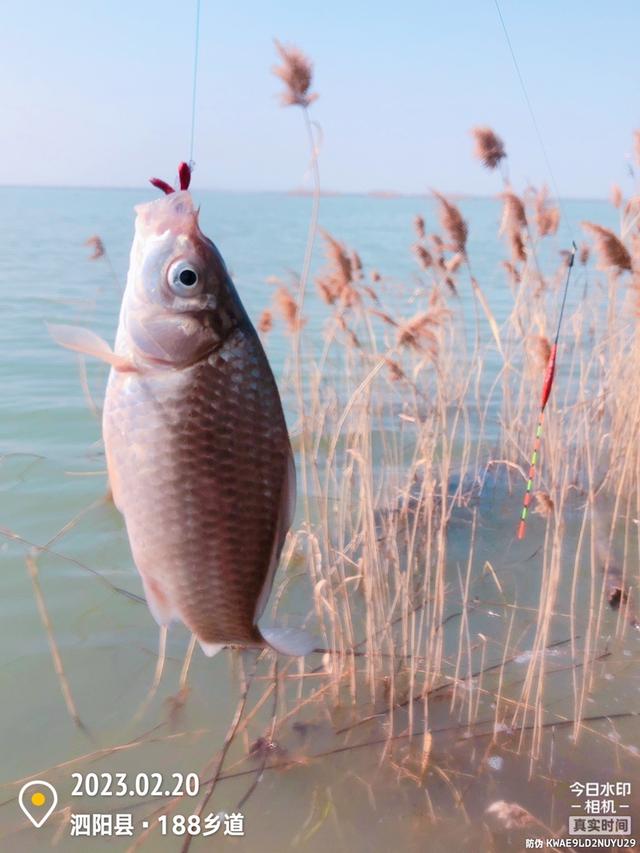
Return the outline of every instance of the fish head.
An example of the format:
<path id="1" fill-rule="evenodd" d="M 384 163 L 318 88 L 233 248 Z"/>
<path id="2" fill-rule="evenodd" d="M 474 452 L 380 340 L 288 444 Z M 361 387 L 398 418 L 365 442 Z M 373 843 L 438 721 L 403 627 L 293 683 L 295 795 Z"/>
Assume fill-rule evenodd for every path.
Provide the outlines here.
<path id="1" fill-rule="evenodd" d="M 119 336 L 116 345 L 129 351 L 136 361 L 179 367 L 195 363 L 214 350 L 232 329 L 238 317 L 237 305 L 228 295 L 235 292 L 223 259 L 215 246 L 200 230 L 197 210 L 188 191 L 180 191 L 136 207 L 137 216 L 129 270 L 122 308 Z"/>

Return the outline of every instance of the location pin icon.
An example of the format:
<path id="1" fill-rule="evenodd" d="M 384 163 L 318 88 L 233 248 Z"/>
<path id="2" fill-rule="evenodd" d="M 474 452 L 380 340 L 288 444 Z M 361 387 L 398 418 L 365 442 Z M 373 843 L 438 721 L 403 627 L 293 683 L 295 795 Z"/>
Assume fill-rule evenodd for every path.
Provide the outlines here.
<path id="1" fill-rule="evenodd" d="M 46 781 L 37 780 L 26 783 L 21 789 L 19 795 L 19 804 L 22 810 L 36 828 L 40 828 L 52 813 L 57 804 L 57 793 L 54 787 Z"/>

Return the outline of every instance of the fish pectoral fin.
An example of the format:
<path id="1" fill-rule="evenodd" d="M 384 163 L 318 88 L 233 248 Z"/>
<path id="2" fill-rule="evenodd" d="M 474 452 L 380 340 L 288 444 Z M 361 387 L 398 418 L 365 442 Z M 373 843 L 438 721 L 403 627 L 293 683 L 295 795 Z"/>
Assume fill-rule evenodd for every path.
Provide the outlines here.
<path id="1" fill-rule="evenodd" d="M 61 346 L 77 352 L 95 357 L 111 365 L 114 369 L 124 372 L 133 372 L 137 369 L 129 360 L 122 356 L 117 355 L 105 340 L 93 332 L 85 328 L 62 324 L 47 324 L 47 328 L 52 339 Z"/>
<path id="2" fill-rule="evenodd" d="M 213 657 L 224 648 L 224 644 L 210 643 L 206 642 L 202 640 L 198 639 L 199 644 L 202 650 L 207 657 Z"/>
<path id="3" fill-rule="evenodd" d="M 304 656 L 314 651 L 317 646 L 317 640 L 305 630 L 292 628 L 265 628 L 260 630 L 263 639 L 276 651 L 289 656 Z"/>

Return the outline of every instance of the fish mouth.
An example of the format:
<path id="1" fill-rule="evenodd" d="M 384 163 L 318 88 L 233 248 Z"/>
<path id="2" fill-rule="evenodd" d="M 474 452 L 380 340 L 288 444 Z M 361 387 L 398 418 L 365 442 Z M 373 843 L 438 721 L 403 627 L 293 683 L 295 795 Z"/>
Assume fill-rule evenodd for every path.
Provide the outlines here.
<path id="1" fill-rule="evenodd" d="M 199 209 L 194 208 L 192 196 L 186 189 L 139 205 L 135 205 L 136 219 L 136 232 L 145 238 L 156 236 L 169 232 L 175 235 L 186 234 L 203 238 L 198 222 Z"/>

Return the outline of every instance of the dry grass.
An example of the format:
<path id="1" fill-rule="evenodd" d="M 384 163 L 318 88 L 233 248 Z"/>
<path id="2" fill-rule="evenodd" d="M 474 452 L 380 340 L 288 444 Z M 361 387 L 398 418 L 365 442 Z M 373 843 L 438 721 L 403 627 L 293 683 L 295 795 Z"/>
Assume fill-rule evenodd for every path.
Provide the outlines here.
<path id="1" fill-rule="evenodd" d="M 286 769 L 352 750 L 376 749 L 393 764 L 398 742 L 411 741 L 412 750 L 398 767 L 400 775 L 421 785 L 426 768 L 434 766 L 434 743 L 444 730 L 495 743 L 500 736 L 537 766 L 549 728 L 572 727 L 574 736 L 603 737 L 597 726 L 605 717 L 585 713 L 608 634 L 621 639 L 634 623 L 631 608 L 639 577 L 632 547 L 637 547 L 640 506 L 640 355 L 632 275 L 640 241 L 637 208 L 629 201 L 619 235 L 599 224 L 585 223 L 604 273 L 596 287 L 584 288 L 590 245 L 581 246 L 582 284 L 575 282 L 561 345 L 559 374 L 549 408 L 537 477 L 535 516 L 524 551 L 502 529 L 494 542 L 484 508 L 485 487 L 499 490 L 512 512 L 514 534 L 539 405 L 542 374 L 551 353 L 550 332 L 557 318 L 565 261 L 543 274 L 537 261 L 558 231 L 560 212 L 544 190 L 519 193 L 502 186 L 503 218 L 498 232 L 508 238 L 510 257 L 503 262 L 512 301 L 507 315 L 499 324 L 471 268 L 468 225 L 458 205 L 434 191 L 442 233 L 428 234 L 422 214 L 413 220 L 416 281 L 391 285 L 340 238 L 323 231 L 324 264 L 314 278 L 325 314 L 324 336 L 318 341 L 308 336 L 304 295 L 317 228 L 319 176 L 315 167 L 314 204 L 301 274 L 290 286 L 280 282 L 258 324 L 262 336 L 270 334 L 277 314 L 292 342 L 283 387 L 294 415 L 302 498 L 297 523 L 286 546 L 280 580 L 272 597 L 271 616 L 280 622 L 307 601 L 307 618 L 325 652 L 302 661 L 286 660 L 267 671 L 268 654 L 243 681 L 226 741 L 200 773 L 206 786 L 197 810 L 202 812 L 218 783 L 248 776 L 247 800 L 265 769 Z M 283 63 L 276 71 L 285 84 L 284 103 L 301 106 L 308 126 L 312 66 L 299 51 L 276 44 Z M 310 718 L 331 721 L 335 743 L 325 750 L 290 757 L 277 749 L 278 739 L 294 726 L 306 727 Z M 487 128 L 475 128 L 476 153 L 488 168 L 496 168 L 506 156 L 503 142 Z M 507 828 L 537 821 L 517 803 L 496 801 L 490 814 Z M 537 601 L 520 601 L 516 580 L 524 562 L 537 579 Z M 249 733 L 271 751 L 247 748 L 232 765 L 224 767 L 231 742 Z M 561 708 L 547 705 L 552 674 L 563 671 L 566 687 Z M 185 704 L 192 645 L 183 666 L 178 703 Z M 472 288 L 474 317 L 466 317 L 458 295 Z M 599 532 L 593 523 L 596 507 L 605 507 Z M 559 647 L 566 666 L 552 668 Z M 448 724 L 438 729 L 433 721 L 447 713 Z M 312 164 L 317 168 L 317 151 L 310 135 Z M 75 710 L 62 680 L 70 714 Z M 65 675 L 54 651 L 58 676 Z M 354 730 L 369 733 L 354 741 Z"/>
<path id="2" fill-rule="evenodd" d="M 273 73 L 280 78 L 285 85 L 285 89 L 281 96 L 283 105 L 297 105 L 307 108 L 318 96 L 309 92 L 312 81 L 313 73 L 312 64 L 300 50 L 291 46 L 283 46 L 279 41 L 275 40 L 276 49 L 281 59 L 282 64 L 273 68 Z"/>
<path id="3" fill-rule="evenodd" d="M 557 232 L 560 219 L 560 211 L 558 207 L 550 205 L 548 199 L 548 191 L 544 186 L 535 196 L 534 204 L 535 210 L 535 220 L 539 237 L 545 237 L 555 235 Z"/>
<path id="4" fill-rule="evenodd" d="M 274 295 L 274 301 L 289 332 L 295 332 L 299 330 L 301 323 L 298 305 L 292 293 L 286 286 L 282 285 L 277 288 Z M 262 331 L 265 331 L 265 323 L 263 322 L 263 327 Z M 269 322 L 272 317 L 269 316 Z"/>
<path id="5" fill-rule="evenodd" d="M 477 127 L 472 129 L 472 133 L 475 143 L 475 155 L 483 164 L 486 168 L 491 169 L 497 168 L 503 159 L 506 158 L 506 152 L 504 144 L 501 138 L 489 127 Z"/>
<path id="6" fill-rule="evenodd" d="M 440 193 L 434 192 L 434 196 L 438 200 L 440 207 L 440 219 L 443 230 L 447 233 L 452 251 L 464 255 L 466 251 L 466 245 L 468 234 L 468 227 L 459 209 L 452 202 L 447 199 Z"/>
<path id="7" fill-rule="evenodd" d="M 105 248 L 102 240 L 98 235 L 94 235 L 87 239 L 86 244 L 88 246 L 92 249 L 92 254 L 89 256 L 90 260 L 97 260 L 105 255 Z"/>
<path id="8" fill-rule="evenodd" d="M 620 238 L 609 229 L 595 223 L 583 222 L 583 228 L 595 236 L 595 246 L 599 259 L 601 269 L 613 268 L 621 272 L 632 270 L 631 254 Z"/>

